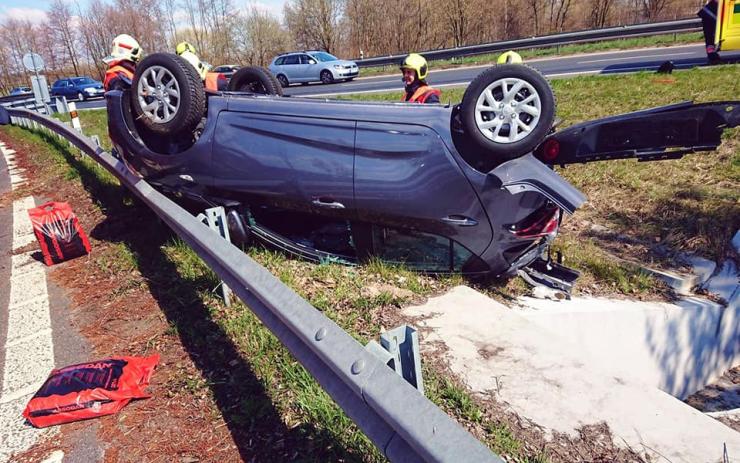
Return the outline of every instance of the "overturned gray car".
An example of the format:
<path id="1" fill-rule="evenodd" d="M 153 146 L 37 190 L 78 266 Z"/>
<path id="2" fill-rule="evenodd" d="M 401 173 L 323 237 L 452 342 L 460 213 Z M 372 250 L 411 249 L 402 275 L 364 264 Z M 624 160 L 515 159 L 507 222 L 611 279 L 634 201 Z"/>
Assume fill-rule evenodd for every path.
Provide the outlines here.
<path id="1" fill-rule="evenodd" d="M 352 264 L 374 257 L 426 272 L 453 272 L 500 277 L 522 274 L 528 281 L 569 292 L 579 274 L 550 258 L 549 246 L 557 234 L 564 213 L 572 214 L 585 200 L 585 196 L 556 173 L 551 166 L 633 157 L 642 161 L 676 158 L 688 153 L 716 149 L 724 129 L 740 125 L 740 102 L 682 103 L 578 124 L 561 131 L 554 131 L 555 100 L 548 82 L 537 71 L 522 65 L 499 65 L 482 72 L 470 85 L 459 105 L 417 105 L 405 103 L 375 103 L 284 97 L 278 81 L 263 68 L 247 67 L 235 73 L 226 92 L 206 93 L 192 67 L 174 54 L 153 54 L 138 66 L 131 90 L 107 92 L 109 131 L 116 151 L 130 169 L 195 213 L 213 205 L 226 208 L 231 236 L 244 244 L 254 239 L 308 259 Z"/>

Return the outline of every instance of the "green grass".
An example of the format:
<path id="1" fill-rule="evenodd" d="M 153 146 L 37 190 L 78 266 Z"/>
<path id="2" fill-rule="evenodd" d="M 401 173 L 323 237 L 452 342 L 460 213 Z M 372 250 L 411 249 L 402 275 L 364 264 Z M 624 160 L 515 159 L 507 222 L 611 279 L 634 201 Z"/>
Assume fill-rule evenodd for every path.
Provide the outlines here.
<path id="1" fill-rule="evenodd" d="M 665 46 L 694 43 L 703 41 L 703 34 L 693 33 L 670 34 L 654 36 L 623 39 L 590 43 L 569 45 L 557 47 L 517 50 L 524 60 L 554 56 L 564 56 L 576 54 L 650 47 Z M 491 53 L 479 55 L 441 60 L 430 60 L 430 68 L 433 77 L 433 70 L 495 63 L 501 53 Z M 381 66 L 361 69 L 361 76 L 365 77 L 376 75 L 398 73 L 398 65 L 391 66 Z"/>

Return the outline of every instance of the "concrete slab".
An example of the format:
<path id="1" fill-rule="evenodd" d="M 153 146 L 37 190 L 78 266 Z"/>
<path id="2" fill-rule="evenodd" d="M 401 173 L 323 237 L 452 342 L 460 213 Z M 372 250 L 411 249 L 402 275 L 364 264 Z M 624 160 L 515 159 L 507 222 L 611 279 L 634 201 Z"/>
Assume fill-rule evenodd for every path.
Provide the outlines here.
<path id="1" fill-rule="evenodd" d="M 697 277 L 696 284 L 699 285 L 703 285 L 712 276 L 716 269 L 717 265 L 715 262 L 695 255 L 685 255 L 681 260 L 692 267 L 692 273 Z"/>
<path id="2" fill-rule="evenodd" d="M 715 275 L 710 278 L 704 286 L 706 290 L 717 295 L 727 302 L 733 301 L 740 289 L 740 274 L 734 261 L 728 259 L 723 264 L 719 271 Z"/>
<path id="3" fill-rule="evenodd" d="M 585 425 L 606 422 L 613 433 L 616 445 L 627 445 L 659 459 L 664 458 L 674 462 L 708 462 L 721 461 L 725 444 L 730 455 L 740 455 L 740 434 L 656 388 L 634 381 L 629 377 L 613 374 L 608 367 L 586 355 L 570 340 L 552 333 L 529 320 L 517 311 L 510 309 L 467 287 L 457 287 L 445 295 L 431 299 L 424 305 L 403 309 L 405 316 L 420 318 L 418 325 L 422 333 L 422 352 L 445 346 L 443 353 L 451 369 L 463 379 L 475 393 L 492 397 L 506 404 L 515 412 L 549 430 L 575 435 L 577 429 Z"/>
<path id="4" fill-rule="evenodd" d="M 527 297 L 519 299 L 522 304 L 516 312 L 551 333 L 568 339 L 581 355 L 587 355 L 595 362 L 608 368 L 611 373 L 649 386 L 656 387 L 682 400 L 718 378 L 726 371 L 740 362 L 740 307 L 725 307 L 702 298 L 686 298 L 674 304 L 584 297 L 560 302 L 545 301 Z"/>

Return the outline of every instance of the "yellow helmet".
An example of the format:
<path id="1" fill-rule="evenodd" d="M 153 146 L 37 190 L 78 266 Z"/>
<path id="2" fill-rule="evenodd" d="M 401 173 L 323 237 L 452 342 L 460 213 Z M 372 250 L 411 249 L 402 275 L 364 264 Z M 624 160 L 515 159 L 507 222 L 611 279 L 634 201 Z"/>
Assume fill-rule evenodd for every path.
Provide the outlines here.
<path id="1" fill-rule="evenodd" d="M 411 53 L 405 57 L 400 66 L 400 70 L 408 69 L 412 69 L 416 71 L 417 77 L 421 80 L 425 79 L 428 73 L 428 67 L 426 59 L 422 56 L 415 53 Z"/>
<path id="2" fill-rule="evenodd" d="M 188 42 L 184 41 L 177 44 L 176 49 L 176 53 L 181 56 L 184 52 L 189 52 L 197 55 L 195 47 L 191 44 Z"/>
<path id="3" fill-rule="evenodd" d="M 522 64 L 523 60 L 519 54 L 513 51 L 507 51 L 499 56 L 497 60 L 497 64 Z"/>
<path id="4" fill-rule="evenodd" d="M 109 56 L 103 59 L 104 62 L 108 63 L 119 60 L 128 60 L 136 63 L 142 56 L 142 51 L 138 42 L 132 37 L 126 34 L 120 34 L 114 38 L 112 45 L 111 52 Z"/>

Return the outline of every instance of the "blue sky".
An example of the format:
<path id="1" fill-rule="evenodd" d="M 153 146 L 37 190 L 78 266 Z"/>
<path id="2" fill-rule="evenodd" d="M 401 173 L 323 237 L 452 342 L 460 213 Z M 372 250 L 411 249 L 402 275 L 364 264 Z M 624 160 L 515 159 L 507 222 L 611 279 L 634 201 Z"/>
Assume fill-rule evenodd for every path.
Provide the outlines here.
<path id="1" fill-rule="evenodd" d="M 45 11 L 49 8 L 51 0 L 0 0 L 0 20 L 9 17 L 19 19 L 28 19 L 35 22 L 43 20 Z M 241 8 L 253 4 L 282 18 L 282 9 L 287 0 L 233 0 L 234 6 Z M 88 0 L 78 0 L 80 4 L 84 7 Z M 76 0 L 66 0 L 74 5 Z"/>

